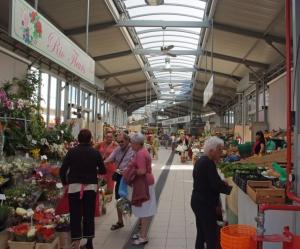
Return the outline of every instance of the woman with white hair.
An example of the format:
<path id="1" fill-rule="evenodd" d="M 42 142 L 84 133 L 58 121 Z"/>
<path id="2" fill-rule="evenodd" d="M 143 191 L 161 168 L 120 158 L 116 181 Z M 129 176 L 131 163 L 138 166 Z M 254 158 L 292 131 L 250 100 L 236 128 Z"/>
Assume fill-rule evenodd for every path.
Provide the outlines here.
<path id="1" fill-rule="evenodd" d="M 127 168 L 123 173 L 124 180 L 132 187 L 132 211 L 134 215 L 140 219 L 140 224 L 141 224 L 139 233 L 134 235 L 133 240 L 134 238 L 133 245 L 142 245 L 148 243 L 147 234 L 151 219 L 156 213 L 156 200 L 154 186 L 154 177 L 152 173 L 151 163 L 151 157 L 148 151 L 144 146 L 144 136 L 140 133 L 136 133 L 131 136 L 131 146 L 134 151 L 136 151 L 136 154 L 133 159 L 129 164 Z"/>
<path id="2" fill-rule="evenodd" d="M 206 249 L 216 249 L 218 245 L 217 212 L 217 208 L 219 205 L 220 193 L 230 194 L 232 188 L 225 182 L 221 180 L 216 168 L 216 164 L 220 159 L 224 143 L 219 137 L 209 137 L 204 144 L 204 155 L 198 159 L 194 167 L 193 174 L 193 189 L 191 201 L 191 206 L 196 218 L 197 236 L 196 238 L 195 249 L 204 249 L 204 243 L 206 243 Z"/>

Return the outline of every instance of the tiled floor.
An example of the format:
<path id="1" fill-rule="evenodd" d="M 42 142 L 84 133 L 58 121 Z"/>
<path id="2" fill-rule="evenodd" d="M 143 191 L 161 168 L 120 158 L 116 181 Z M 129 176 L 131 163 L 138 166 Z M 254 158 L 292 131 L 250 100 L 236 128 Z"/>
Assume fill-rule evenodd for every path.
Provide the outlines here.
<path id="1" fill-rule="evenodd" d="M 181 165 L 179 161 L 178 155 L 175 155 L 170 171 L 160 196 L 157 213 L 152 222 L 149 233 L 149 242 L 144 248 L 149 249 L 190 249 L 194 248 L 194 244 L 196 232 L 194 217 L 190 205 L 190 197 L 192 189 L 192 166 L 190 162 L 185 165 Z M 94 241 L 94 249 L 122 249 L 130 237 L 133 228 L 136 222 L 136 218 L 132 216 L 127 218 L 125 222 L 126 226 L 118 231 L 110 231 L 110 227 L 116 220 L 115 202 L 114 201 L 107 207 L 107 214 L 96 219 L 96 237 Z M 153 161 L 153 171 L 157 180 L 163 168 L 165 168 L 165 164 L 171 154 L 171 150 L 159 149 L 159 159 Z"/>

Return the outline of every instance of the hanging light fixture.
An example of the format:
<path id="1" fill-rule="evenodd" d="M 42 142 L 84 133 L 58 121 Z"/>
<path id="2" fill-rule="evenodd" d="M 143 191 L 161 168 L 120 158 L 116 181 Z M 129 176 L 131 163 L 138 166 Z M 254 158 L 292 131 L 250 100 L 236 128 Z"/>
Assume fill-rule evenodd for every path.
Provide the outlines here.
<path id="1" fill-rule="evenodd" d="M 171 69 L 170 58 L 171 57 L 166 57 L 165 60 L 165 68 L 167 69 Z"/>
<path id="2" fill-rule="evenodd" d="M 145 3 L 150 6 L 164 5 L 162 4 L 164 4 L 164 0 L 145 0 Z"/>

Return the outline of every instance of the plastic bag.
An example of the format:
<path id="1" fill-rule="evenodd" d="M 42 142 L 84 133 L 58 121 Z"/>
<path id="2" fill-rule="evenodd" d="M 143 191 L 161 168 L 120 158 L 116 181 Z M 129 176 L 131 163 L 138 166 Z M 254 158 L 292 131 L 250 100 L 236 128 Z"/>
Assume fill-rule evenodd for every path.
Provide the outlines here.
<path id="1" fill-rule="evenodd" d="M 122 197 L 127 197 L 128 195 L 128 187 L 125 181 L 124 180 L 123 176 L 120 181 L 118 192 L 118 194 Z"/>

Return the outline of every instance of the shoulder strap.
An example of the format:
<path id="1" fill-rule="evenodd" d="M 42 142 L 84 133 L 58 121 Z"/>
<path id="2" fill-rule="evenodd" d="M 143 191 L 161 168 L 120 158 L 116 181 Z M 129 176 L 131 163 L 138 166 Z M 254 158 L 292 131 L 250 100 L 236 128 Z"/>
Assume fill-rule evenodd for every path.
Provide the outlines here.
<path id="1" fill-rule="evenodd" d="M 119 167 L 122 162 L 124 158 L 127 153 L 127 152 L 129 149 L 129 145 L 128 145 L 126 150 L 123 155 L 117 166 L 117 169 Z"/>

